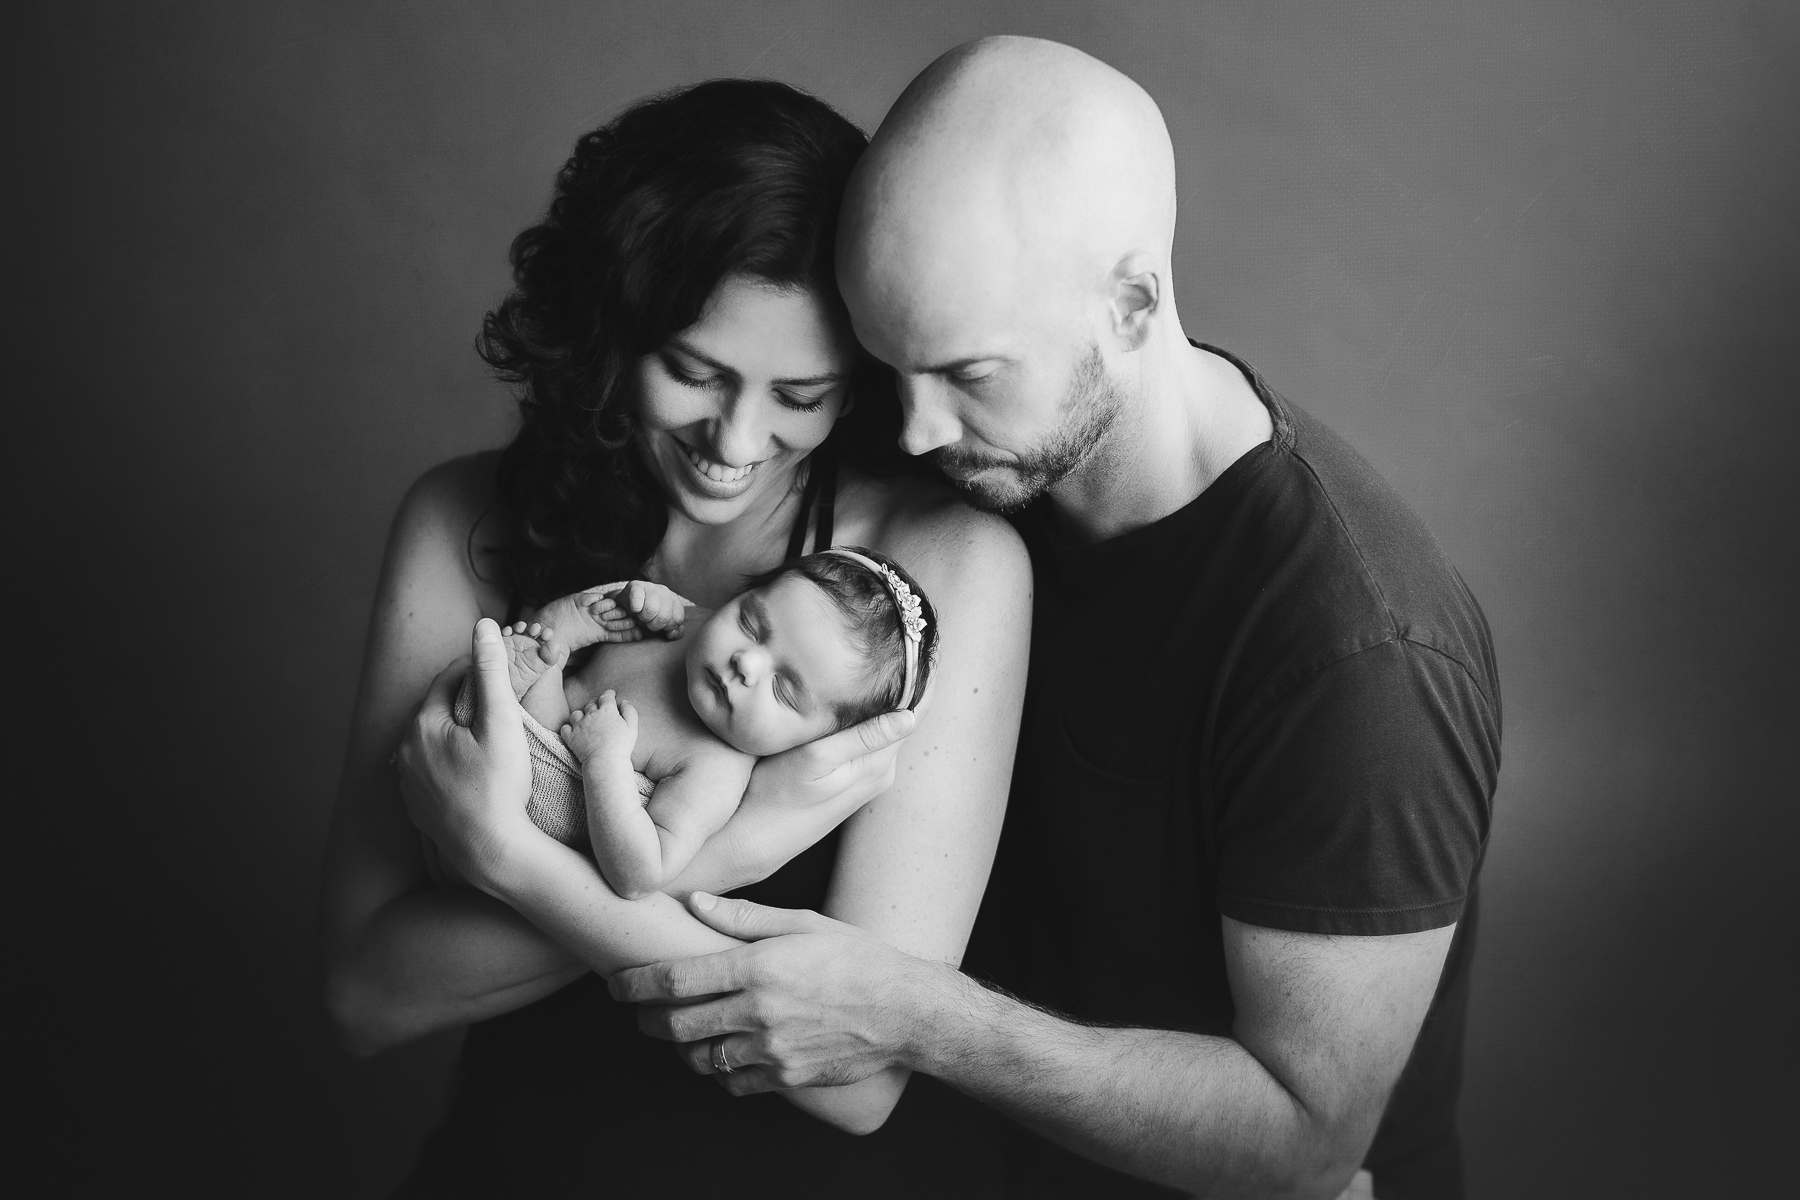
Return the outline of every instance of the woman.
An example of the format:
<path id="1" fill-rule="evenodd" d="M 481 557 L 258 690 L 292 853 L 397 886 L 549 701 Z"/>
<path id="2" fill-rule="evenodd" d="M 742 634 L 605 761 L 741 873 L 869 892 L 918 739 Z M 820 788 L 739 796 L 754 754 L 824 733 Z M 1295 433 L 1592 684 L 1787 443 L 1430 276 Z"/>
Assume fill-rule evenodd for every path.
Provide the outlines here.
<path id="1" fill-rule="evenodd" d="M 910 727 L 897 715 L 761 762 L 732 825 L 711 840 L 674 890 L 738 888 L 768 904 L 821 909 L 917 955 L 958 962 L 980 901 L 1003 812 L 1024 681 L 1029 622 L 1030 564 L 1008 525 L 964 507 L 942 483 L 905 471 L 895 449 L 899 406 L 852 338 L 831 274 L 835 207 L 865 138 L 824 104 L 773 82 L 717 81 L 644 102 L 579 141 L 545 219 L 514 242 L 515 291 L 486 321 L 482 355 L 521 388 L 522 429 L 503 453 L 447 463 L 424 476 L 401 504 L 384 563 L 326 870 L 327 1004 L 348 1046 L 365 1054 L 431 1031 L 470 1023 L 457 1096 L 409 1186 L 411 1194 L 714 1191 L 727 1164 L 753 1169 L 786 1194 L 947 1190 L 941 1160 L 978 1152 L 965 1142 L 980 1122 L 926 1080 L 874 1138 L 844 1137 L 881 1128 L 908 1084 L 897 1072 L 856 1085 L 734 1100 L 636 1031 L 633 1010 L 611 1002 L 599 977 L 630 965 L 707 953 L 731 945 L 666 895 L 628 903 L 610 892 L 591 863 L 523 820 L 522 744 L 492 712 L 459 742 L 434 741 L 409 720 L 436 673 L 465 649 L 477 619 L 509 620 L 550 598 L 605 580 L 644 576 L 715 607 L 748 575 L 830 543 L 871 545 L 907 565 L 938 607 L 942 647 L 931 702 L 899 749 L 867 754 Z M 475 889 L 434 889 L 389 762 L 398 745 L 413 814 Z M 733 846 L 767 843 L 775 829 L 793 862 L 745 862 Z"/>

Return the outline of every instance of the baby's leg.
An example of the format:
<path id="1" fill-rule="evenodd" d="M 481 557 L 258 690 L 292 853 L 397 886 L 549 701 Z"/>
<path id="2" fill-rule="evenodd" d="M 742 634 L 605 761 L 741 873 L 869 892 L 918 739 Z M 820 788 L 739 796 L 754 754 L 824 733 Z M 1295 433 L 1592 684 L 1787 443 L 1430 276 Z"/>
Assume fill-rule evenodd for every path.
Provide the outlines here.
<path id="1" fill-rule="evenodd" d="M 568 648 L 553 629 L 540 622 L 529 623 L 521 621 L 502 631 L 508 654 L 509 677 L 522 707 L 547 728 L 556 729 L 568 719 L 569 709 L 564 692 L 562 670 L 568 658 Z"/>

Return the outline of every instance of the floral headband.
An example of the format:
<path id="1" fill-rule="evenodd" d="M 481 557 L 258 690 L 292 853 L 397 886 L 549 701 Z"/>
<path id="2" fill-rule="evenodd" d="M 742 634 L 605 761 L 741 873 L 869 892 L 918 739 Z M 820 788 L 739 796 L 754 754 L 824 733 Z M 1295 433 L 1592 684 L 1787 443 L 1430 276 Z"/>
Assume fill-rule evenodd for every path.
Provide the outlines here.
<path id="1" fill-rule="evenodd" d="M 866 568 L 882 580 L 896 604 L 903 635 L 904 659 L 905 664 L 900 709 L 910 709 L 915 699 L 913 693 L 917 679 L 923 632 L 929 623 L 923 614 L 921 599 L 896 572 L 886 565 L 855 551 L 835 547 L 822 552 L 848 559 Z"/>

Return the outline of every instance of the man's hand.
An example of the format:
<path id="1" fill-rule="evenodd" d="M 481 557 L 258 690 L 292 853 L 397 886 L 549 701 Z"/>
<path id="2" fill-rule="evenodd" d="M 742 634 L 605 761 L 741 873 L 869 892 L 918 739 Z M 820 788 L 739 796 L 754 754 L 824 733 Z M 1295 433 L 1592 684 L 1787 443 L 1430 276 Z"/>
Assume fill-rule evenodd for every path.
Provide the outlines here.
<path id="1" fill-rule="evenodd" d="M 529 822 L 530 762 L 520 711 L 508 676 L 506 651 L 497 623 L 484 617 L 474 628 L 472 653 L 477 707 L 472 727 L 458 726 L 453 717 L 454 699 L 470 663 L 461 659 L 437 675 L 395 757 L 401 791 L 409 817 L 457 872 L 481 887 L 509 832 Z"/>
<path id="2" fill-rule="evenodd" d="M 806 1086 L 854 1084 L 900 1061 L 916 1030 L 915 1009 L 906 999 L 934 986 L 938 975 L 952 970 L 891 949 L 853 927 L 809 911 L 769 908 L 744 900 L 694 893 L 688 903 L 695 916 L 716 930 L 752 943 L 730 951 L 621 971 L 608 984 L 615 999 L 640 1003 L 639 1026 L 648 1035 L 681 1044 L 679 1054 L 696 1073 L 717 1075 L 721 1084 L 735 1095 Z M 732 1070 L 722 1074 L 714 1062 L 714 1038 Z"/>

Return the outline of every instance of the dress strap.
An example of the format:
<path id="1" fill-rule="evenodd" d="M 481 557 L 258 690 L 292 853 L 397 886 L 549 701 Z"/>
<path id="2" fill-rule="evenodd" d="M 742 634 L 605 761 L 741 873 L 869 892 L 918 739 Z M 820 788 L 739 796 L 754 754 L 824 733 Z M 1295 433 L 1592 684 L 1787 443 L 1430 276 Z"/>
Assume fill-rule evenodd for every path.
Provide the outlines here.
<path id="1" fill-rule="evenodd" d="M 830 453 L 820 465 L 820 472 L 824 476 L 820 489 L 813 547 L 815 553 L 831 548 L 833 543 L 836 482 L 836 455 Z"/>
<path id="2" fill-rule="evenodd" d="M 801 556 L 805 549 L 807 532 L 816 504 L 818 507 L 814 552 L 826 548 L 831 544 L 836 482 L 835 456 L 831 451 L 822 449 L 812 455 L 797 517 L 791 531 L 784 562 Z"/>

